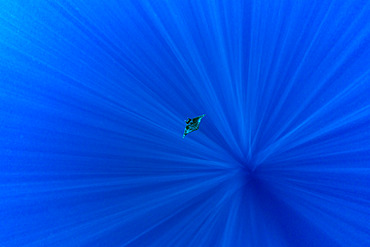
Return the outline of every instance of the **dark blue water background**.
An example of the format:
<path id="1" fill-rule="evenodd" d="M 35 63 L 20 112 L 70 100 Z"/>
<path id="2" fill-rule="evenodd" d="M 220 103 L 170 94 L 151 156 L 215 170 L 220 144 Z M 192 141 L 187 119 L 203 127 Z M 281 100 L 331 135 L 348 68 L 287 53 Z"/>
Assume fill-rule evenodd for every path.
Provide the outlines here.
<path id="1" fill-rule="evenodd" d="M 88 0 L 33 1 L 3 0 L 0 7 L 0 246 L 253 246 L 370 246 L 370 2 L 359 0 L 340 1 L 202 0 L 154 0 L 94 1 Z M 205 114 L 199 130 L 182 138 L 186 119 Z"/>

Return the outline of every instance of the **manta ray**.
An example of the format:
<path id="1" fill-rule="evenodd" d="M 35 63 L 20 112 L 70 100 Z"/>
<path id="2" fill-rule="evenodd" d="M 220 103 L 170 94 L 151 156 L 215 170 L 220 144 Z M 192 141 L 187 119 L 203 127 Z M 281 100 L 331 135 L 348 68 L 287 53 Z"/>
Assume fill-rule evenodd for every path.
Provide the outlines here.
<path id="1" fill-rule="evenodd" d="M 188 134 L 199 129 L 199 127 L 201 120 L 205 115 L 204 113 L 203 115 L 193 118 L 194 119 L 188 118 L 189 119 L 185 120 L 186 124 L 185 130 L 184 131 L 183 138 Z"/>

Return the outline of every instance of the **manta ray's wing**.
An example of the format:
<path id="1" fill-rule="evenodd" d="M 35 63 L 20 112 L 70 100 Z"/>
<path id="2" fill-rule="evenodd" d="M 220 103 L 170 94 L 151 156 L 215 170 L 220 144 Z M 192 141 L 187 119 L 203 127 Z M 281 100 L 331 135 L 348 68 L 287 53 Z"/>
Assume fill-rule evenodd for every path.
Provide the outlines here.
<path id="1" fill-rule="evenodd" d="M 197 123 L 199 126 L 199 124 L 201 120 L 205 115 L 204 113 L 203 115 L 202 115 L 198 117 L 193 118 L 192 122 L 195 123 Z"/>

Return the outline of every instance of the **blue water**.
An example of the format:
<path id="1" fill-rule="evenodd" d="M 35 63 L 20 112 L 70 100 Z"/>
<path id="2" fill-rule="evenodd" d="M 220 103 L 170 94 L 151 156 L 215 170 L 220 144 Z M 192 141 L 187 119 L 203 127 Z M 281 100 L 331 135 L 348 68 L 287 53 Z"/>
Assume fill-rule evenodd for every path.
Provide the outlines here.
<path id="1" fill-rule="evenodd" d="M 270 246 L 370 246 L 370 1 L 354 0 L 344 1 L 234 0 L 155 1 L 141 0 L 109 1 L 76 0 L 44 1 L 2 0 L 0 7 L 0 246 L 201 246 L 259 247 Z M 182 138 L 186 119 L 206 114 L 198 130 Z"/>

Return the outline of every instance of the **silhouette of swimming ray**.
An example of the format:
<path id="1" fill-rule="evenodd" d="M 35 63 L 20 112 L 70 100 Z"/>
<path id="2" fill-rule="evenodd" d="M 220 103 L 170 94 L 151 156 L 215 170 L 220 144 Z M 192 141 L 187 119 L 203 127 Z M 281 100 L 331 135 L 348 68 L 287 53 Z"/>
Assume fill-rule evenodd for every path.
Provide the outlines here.
<path id="1" fill-rule="evenodd" d="M 202 119 L 205 115 L 204 113 L 203 115 L 199 116 L 192 119 L 188 118 L 189 119 L 184 121 L 187 123 L 187 124 L 184 131 L 183 138 L 188 134 L 199 129 L 199 126 Z"/>

